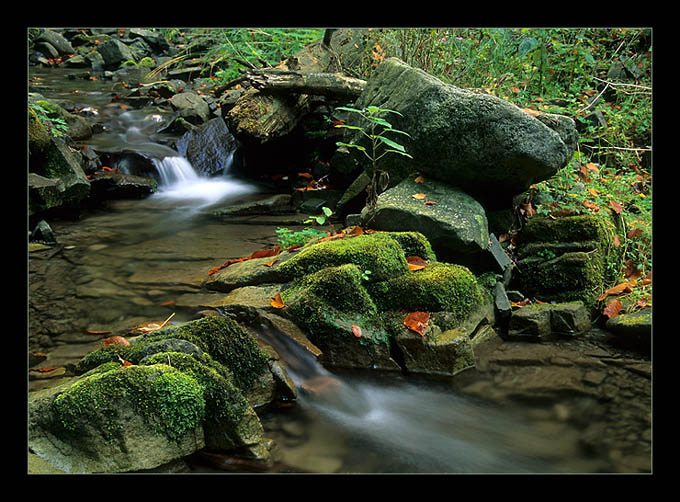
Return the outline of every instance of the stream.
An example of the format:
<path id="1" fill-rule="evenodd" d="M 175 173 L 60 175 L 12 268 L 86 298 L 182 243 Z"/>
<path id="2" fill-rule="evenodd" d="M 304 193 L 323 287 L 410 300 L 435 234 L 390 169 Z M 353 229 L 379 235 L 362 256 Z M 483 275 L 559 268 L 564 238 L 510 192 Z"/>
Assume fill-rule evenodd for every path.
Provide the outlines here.
<path id="1" fill-rule="evenodd" d="M 50 223 L 63 250 L 49 258 L 30 257 L 29 326 L 41 329 L 49 366 L 72 364 L 99 345 L 101 338 L 90 332 L 107 330 L 112 332 L 141 322 L 162 321 L 175 312 L 172 323 L 192 319 L 202 303 L 224 295 L 207 292 L 199 287 L 209 269 L 226 261 L 275 245 L 275 224 L 229 223 L 211 217 L 207 211 L 212 207 L 262 198 L 263 187 L 231 176 L 227 167 L 222 176 L 208 178 L 197 175 L 190 164 L 169 146 L 174 138 L 155 134 L 166 115 L 157 109 L 134 110 L 108 106 L 112 81 L 69 80 L 64 70 L 31 68 L 29 76 L 41 78 L 37 91 L 48 98 L 69 99 L 96 110 L 106 130 L 83 142 L 94 148 L 132 150 L 152 157 L 160 179 L 158 192 L 143 200 L 117 200 L 85 212 L 79 221 L 57 220 Z M 587 424 L 569 421 L 554 402 L 522 403 L 488 400 L 483 392 L 465 393 L 451 382 L 391 374 L 330 371 L 268 332 L 260 335 L 277 348 L 299 390 L 295 405 L 261 414 L 266 437 L 275 440 L 278 462 L 294 472 L 331 473 L 544 473 L 607 472 L 614 468 L 608 455 L 583 449 L 583 432 Z M 190 467 L 192 472 L 220 472 L 197 462 Z M 31 381 L 29 391 L 52 384 L 45 380 Z"/>

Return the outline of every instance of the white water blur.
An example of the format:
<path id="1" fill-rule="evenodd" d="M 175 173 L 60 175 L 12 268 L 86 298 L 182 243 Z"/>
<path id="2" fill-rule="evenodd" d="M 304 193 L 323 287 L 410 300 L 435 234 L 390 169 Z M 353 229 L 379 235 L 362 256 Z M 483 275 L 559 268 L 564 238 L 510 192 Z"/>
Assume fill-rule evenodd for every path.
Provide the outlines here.
<path id="1" fill-rule="evenodd" d="M 200 177 L 186 158 L 179 156 L 169 156 L 162 159 L 151 159 L 158 172 L 160 180 L 158 190 L 153 197 L 174 203 L 181 207 L 201 209 L 214 205 L 226 199 L 245 195 L 254 191 L 253 186 L 225 175 L 220 177 Z"/>

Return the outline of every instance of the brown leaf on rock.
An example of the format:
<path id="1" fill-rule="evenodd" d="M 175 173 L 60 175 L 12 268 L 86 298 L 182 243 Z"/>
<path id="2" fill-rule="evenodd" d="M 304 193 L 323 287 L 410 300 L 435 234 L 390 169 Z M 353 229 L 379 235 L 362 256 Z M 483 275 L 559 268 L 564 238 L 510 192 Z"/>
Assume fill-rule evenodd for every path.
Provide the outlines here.
<path id="1" fill-rule="evenodd" d="M 110 336 L 112 337 L 105 338 L 102 342 L 105 347 L 112 345 L 118 345 L 125 346 L 130 345 L 129 341 L 123 337 L 121 336 Z"/>
<path id="2" fill-rule="evenodd" d="M 430 318 L 430 314 L 425 312 L 413 312 L 408 314 L 404 320 L 404 325 L 409 329 L 423 336 L 428 324 Z"/>
<path id="3" fill-rule="evenodd" d="M 413 194 L 412 197 L 417 200 L 421 200 L 426 198 L 426 194 L 422 193 L 415 193 L 417 194 Z"/>
<path id="4" fill-rule="evenodd" d="M 420 257 L 416 256 L 408 256 L 406 259 L 410 271 L 421 270 L 428 266 L 428 262 Z"/>
<path id="5" fill-rule="evenodd" d="M 280 309 L 284 308 L 286 306 L 282 298 L 280 293 L 278 293 L 270 300 L 270 305 L 275 308 Z"/>
<path id="6" fill-rule="evenodd" d="M 603 311 L 604 315 L 611 319 L 619 315 L 623 309 L 622 302 L 617 299 L 612 299 L 606 306 Z"/>
<path id="7" fill-rule="evenodd" d="M 598 297 L 598 301 L 602 301 L 608 296 L 614 296 L 626 292 L 626 293 L 631 291 L 631 282 L 624 282 L 610 288 L 606 290 L 603 294 Z"/>

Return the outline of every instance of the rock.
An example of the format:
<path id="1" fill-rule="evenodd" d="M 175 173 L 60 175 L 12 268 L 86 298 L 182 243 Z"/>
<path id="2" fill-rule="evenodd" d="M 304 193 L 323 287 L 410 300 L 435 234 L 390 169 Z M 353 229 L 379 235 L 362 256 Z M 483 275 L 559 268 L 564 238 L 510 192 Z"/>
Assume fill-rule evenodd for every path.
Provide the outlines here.
<path id="1" fill-rule="evenodd" d="M 553 340 L 558 336 L 574 336 L 583 334 L 591 329 L 590 314 L 582 302 L 574 302 L 558 304 L 533 304 L 525 306 L 512 313 L 507 339 L 518 339 L 530 341 L 540 341 Z"/>
<path id="2" fill-rule="evenodd" d="M 79 160 L 75 153 L 70 150 L 63 139 L 50 136 L 40 122 L 33 110 L 29 110 L 29 173 L 33 174 L 29 180 L 29 215 L 55 208 L 66 207 L 77 207 L 79 203 L 89 195 L 90 189 L 90 183 L 80 165 Z"/>
<path id="3" fill-rule="evenodd" d="M 102 57 L 106 69 L 116 69 L 123 63 L 127 61 L 137 61 L 132 49 L 120 41 L 114 38 L 110 38 L 105 43 L 98 46 L 97 51 Z"/>
<path id="4" fill-rule="evenodd" d="M 415 183 L 410 176 L 394 187 L 380 194 L 375 209 L 362 214 L 362 225 L 372 229 L 391 231 L 404 231 L 416 229 L 426 237 L 439 257 L 447 261 L 466 264 L 478 262 L 482 254 L 487 250 L 489 242 L 488 225 L 484 209 L 478 202 L 460 189 L 443 182 L 428 178 L 422 183 Z M 426 199 L 414 199 L 413 194 L 426 194 Z M 434 205 L 426 205 L 424 201 L 435 201 Z"/>
<path id="5" fill-rule="evenodd" d="M 395 129 L 404 131 L 411 135 L 411 140 L 402 142 L 413 159 L 395 155 L 385 155 L 377 167 L 389 172 L 392 180 L 400 180 L 416 169 L 422 174 L 460 187 L 489 204 L 509 206 L 509 197 L 524 191 L 532 184 L 549 178 L 570 161 L 569 150 L 558 133 L 516 106 L 497 97 L 476 93 L 445 84 L 427 73 L 410 67 L 396 58 L 389 58 L 379 65 L 368 81 L 365 89 L 355 104 L 356 109 L 372 105 L 397 111 L 404 116 L 390 114 L 387 118 Z M 358 134 L 353 139 L 362 144 Z"/>
<path id="6" fill-rule="evenodd" d="M 203 281 L 203 286 L 208 289 L 214 291 L 229 292 L 237 288 L 242 288 L 246 286 L 254 286 L 259 284 L 285 282 L 281 277 L 280 268 L 282 263 L 284 263 L 295 254 L 284 251 L 278 255 L 279 259 L 271 266 L 266 266 L 265 264 L 273 261 L 275 257 L 256 258 L 234 263 L 218 271 Z"/>
<path id="7" fill-rule="evenodd" d="M 175 95 L 169 100 L 173 109 L 180 111 L 180 117 L 194 125 L 198 125 L 210 119 L 210 110 L 208 104 L 202 97 L 195 93 L 190 91 L 186 91 Z"/>
<path id="8" fill-rule="evenodd" d="M 203 390 L 195 379 L 167 365 L 121 367 L 114 363 L 116 367 L 86 376 L 66 388 L 59 387 L 38 392 L 29 398 L 29 450 L 59 470 L 69 473 L 103 473 L 136 471 L 153 468 L 178 458 L 189 455 L 205 446 L 201 421 L 205 413 Z"/>
<path id="9" fill-rule="evenodd" d="M 593 308 L 597 302 L 597 298 L 609 283 L 616 280 L 621 262 L 620 258 L 624 248 L 625 236 L 617 229 L 614 218 L 606 211 L 605 214 L 568 216 L 551 219 L 540 216 L 530 218 L 520 233 L 518 250 L 517 275 L 519 289 L 527 296 L 550 302 L 581 301 L 589 308 Z M 614 246 L 614 235 L 619 235 L 621 246 Z"/>
<path id="10" fill-rule="evenodd" d="M 76 52 L 70 42 L 60 34 L 50 29 L 42 29 L 40 35 L 35 40 L 36 44 L 39 42 L 45 42 L 55 49 L 59 56 L 63 56 L 73 54 Z"/>
<path id="11" fill-rule="evenodd" d="M 197 172 L 208 177 L 217 174 L 227 174 L 232 164 L 234 153 L 238 145 L 236 141 L 227 128 L 223 118 L 215 118 L 186 133 L 176 142 L 177 151 L 186 157 Z"/>
<path id="12" fill-rule="evenodd" d="M 292 202 L 292 198 L 290 194 L 278 194 L 264 199 L 225 207 L 211 210 L 211 213 L 217 216 L 222 216 L 231 215 L 235 216 L 252 215 L 268 215 L 295 212 Z"/>
<path id="13" fill-rule="evenodd" d="M 163 34 L 159 32 L 136 28 L 129 28 L 129 35 L 132 40 L 133 39 L 140 37 L 151 46 L 155 51 L 166 52 L 170 49 L 170 45 Z"/>
<path id="14" fill-rule="evenodd" d="M 40 241 L 46 244 L 51 245 L 56 244 L 56 239 L 52 230 L 48 223 L 44 220 L 40 220 L 34 229 L 31 234 L 31 241 Z"/>
<path id="15" fill-rule="evenodd" d="M 437 335 L 431 335 L 427 333 L 423 336 L 413 332 L 408 331 L 396 337 L 396 342 L 404 356 L 404 364 L 410 373 L 453 376 L 465 370 L 475 367 L 475 361 L 470 338 L 466 334 L 454 329 L 446 331 Z"/>
<path id="16" fill-rule="evenodd" d="M 623 345 L 647 351 L 649 351 L 651 346 L 652 330 L 652 308 L 645 308 L 636 312 L 621 314 L 613 318 L 607 320 L 605 326 L 607 330 L 615 336 L 615 340 Z"/>
<path id="17" fill-rule="evenodd" d="M 116 171 L 109 171 L 101 170 L 96 172 L 90 177 L 91 189 L 91 197 L 104 200 L 125 198 L 126 199 L 142 198 L 151 194 L 157 190 L 157 183 L 155 179 L 123 173 Z"/>

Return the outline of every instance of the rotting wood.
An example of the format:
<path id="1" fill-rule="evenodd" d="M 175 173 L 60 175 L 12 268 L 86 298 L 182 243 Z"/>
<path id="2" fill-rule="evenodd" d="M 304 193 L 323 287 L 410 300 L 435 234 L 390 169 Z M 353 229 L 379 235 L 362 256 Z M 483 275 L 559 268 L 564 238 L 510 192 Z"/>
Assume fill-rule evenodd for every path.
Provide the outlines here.
<path id="1" fill-rule="evenodd" d="M 246 77 L 253 87 L 263 92 L 294 92 L 302 94 L 319 95 L 334 97 L 350 97 L 355 98 L 359 96 L 365 87 L 366 81 L 336 73 L 314 72 L 306 72 L 276 69 L 248 70 Z"/>

